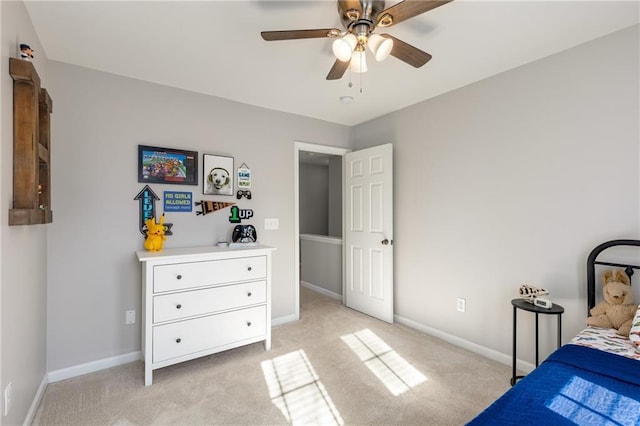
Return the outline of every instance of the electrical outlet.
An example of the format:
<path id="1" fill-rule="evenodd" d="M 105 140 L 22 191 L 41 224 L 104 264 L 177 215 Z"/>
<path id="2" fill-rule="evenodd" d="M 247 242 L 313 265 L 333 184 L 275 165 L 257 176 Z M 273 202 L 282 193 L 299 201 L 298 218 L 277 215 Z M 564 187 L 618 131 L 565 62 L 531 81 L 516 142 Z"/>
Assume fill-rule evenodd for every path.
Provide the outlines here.
<path id="1" fill-rule="evenodd" d="M 466 300 L 463 298 L 457 298 L 457 311 L 461 312 L 465 312 L 466 310 Z"/>
<path id="2" fill-rule="evenodd" d="M 265 218 L 264 223 L 264 229 L 267 230 L 278 230 L 279 228 L 279 219 L 277 218 Z"/>
<path id="3" fill-rule="evenodd" d="M 12 382 L 10 382 L 6 387 L 4 393 L 4 416 L 7 416 L 9 412 L 12 401 Z"/>
<path id="4" fill-rule="evenodd" d="M 134 324 L 136 320 L 135 317 L 135 310 L 128 310 L 130 311 L 126 311 L 125 320 L 125 325 Z"/>

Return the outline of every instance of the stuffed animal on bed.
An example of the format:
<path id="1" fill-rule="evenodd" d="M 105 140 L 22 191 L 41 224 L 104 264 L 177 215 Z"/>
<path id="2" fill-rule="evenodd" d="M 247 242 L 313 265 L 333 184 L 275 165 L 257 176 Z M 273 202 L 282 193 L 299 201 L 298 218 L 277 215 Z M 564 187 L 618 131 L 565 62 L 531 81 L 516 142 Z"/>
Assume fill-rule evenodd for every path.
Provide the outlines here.
<path id="1" fill-rule="evenodd" d="M 144 222 L 147 228 L 146 235 L 147 235 L 146 239 L 144 243 L 144 248 L 149 251 L 155 252 L 156 251 L 161 251 L 163 247 L 163 243 L 166 239 L 165 233 L 164 218 L 165 220 L 164 213 L 161 217 L 159 224 L 155 222 L 155 218 L 153 217 Z"/>
<path id="2" fill-rule="evenodd" d="M 608 270 L 603 273 L 603 291 L 604 301 L 597 304 L 590 311 L 592 316 L 587 318 L 586 325 L 605 328 L 613 328 L 617 330 L 618 334 L 629 337 L 629 333 L 637 307 L 635 303 L 629 277 L 622 270 Z"/>

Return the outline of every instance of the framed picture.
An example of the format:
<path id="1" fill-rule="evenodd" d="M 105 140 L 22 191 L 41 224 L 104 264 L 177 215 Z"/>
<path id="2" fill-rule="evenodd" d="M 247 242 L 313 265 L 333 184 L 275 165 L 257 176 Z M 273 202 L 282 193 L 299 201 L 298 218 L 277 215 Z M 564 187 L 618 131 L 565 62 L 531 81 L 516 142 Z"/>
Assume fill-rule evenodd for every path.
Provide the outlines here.
<path id="1" fill-rule="evenodd" d="M 220 156 L 216 155 L 203 154 L 203 194 L 210 195 L 233 195 L 234 182 L 233 181 L 234 161 L 233 157 Z"/>
<path id="2" fill-rule="evenodd" d="M 179 184 L 190 185 L 198 185 L 197 160 L 198 153 L 194 151 L 138 145 L 138 182 L 145 183 Z"/>

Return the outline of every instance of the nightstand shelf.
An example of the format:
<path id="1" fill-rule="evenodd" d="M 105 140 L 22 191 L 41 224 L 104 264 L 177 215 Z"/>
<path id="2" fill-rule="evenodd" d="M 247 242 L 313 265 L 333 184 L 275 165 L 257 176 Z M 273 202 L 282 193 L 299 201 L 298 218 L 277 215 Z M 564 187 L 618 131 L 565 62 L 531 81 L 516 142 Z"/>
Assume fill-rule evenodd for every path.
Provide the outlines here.
<path id="1" fill-rule="evenodd" d="M 514 299 L 510 301 L 513 306 L 513 336 L 512 359 L 512 373 L 511 384 L 513 387 L 518 379 L 525 377 L 516 375 L 516 366 L 517 320 L 517 310 L 519 309 L 535 313 L 535 338 L 536 336 L 535 348 L 536 352 L 535 357 L 535 362 L 536 368 L 539 364 L 539 336 L 538 338 L 539 327 L 538 314 L 553 315 L 557 315 L 557 347 L 561 347 L 561 330 L 562 326 L 561 319 L 564 309 L 562 306 L 556 304 L 552 304 L 552 307 L 548 309 L 537 306 L 523 299 Z"/>

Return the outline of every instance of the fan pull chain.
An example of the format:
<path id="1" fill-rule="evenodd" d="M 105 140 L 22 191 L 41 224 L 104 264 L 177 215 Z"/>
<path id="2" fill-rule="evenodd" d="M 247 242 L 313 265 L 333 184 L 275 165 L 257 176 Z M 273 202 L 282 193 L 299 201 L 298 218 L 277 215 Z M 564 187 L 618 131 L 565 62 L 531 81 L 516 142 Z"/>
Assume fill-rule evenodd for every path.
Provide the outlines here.
<path id="1" fill-rule="evenodd" d="M 351 88 L 353 87 L 352 78 L 352 70 L 350 66 L 349 68 L 349 80 L 348 87 Z M 362 93 L 363 93 L 362 84 L 362 74 L 364 73 L 358 73 L 359 75 L 359 81 L 360 85 L 359 92 Z"/>

